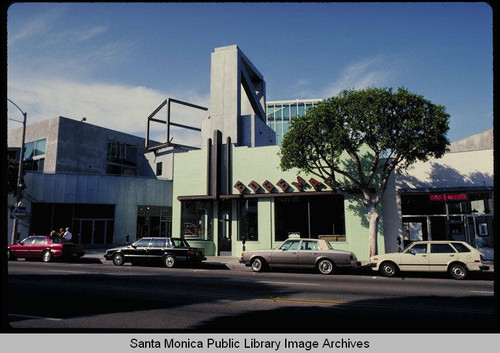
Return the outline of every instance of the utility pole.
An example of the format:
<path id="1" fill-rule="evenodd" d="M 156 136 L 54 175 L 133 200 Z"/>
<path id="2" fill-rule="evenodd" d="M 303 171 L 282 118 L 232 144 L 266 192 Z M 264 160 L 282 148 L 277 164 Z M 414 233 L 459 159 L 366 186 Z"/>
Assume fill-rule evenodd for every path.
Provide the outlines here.
<path id="1" fill-rule="evenodd" d="M 20 206 L 20 202 L 22 198 L 22 180 L 24 169 L 24 153 L 25 137 L 26 129 L 27 113 L 21 110 L 19 106 L 11 100 L 7 98 L 7 100 L 13 104 L 23 115 L 23 120 L 22 122 L 23 126 L 21 146 L 19 158 L 19 162 L 18 175 L 16 189 L 16 208 Z M 11 244 L 15 244 L 17 234 L 18 222 L 19 216 L 15 215 L 13 223 L 13 229 L 11 239 Z M 19 122 L 18 120 L 10 119 L 11 120 Z"/>

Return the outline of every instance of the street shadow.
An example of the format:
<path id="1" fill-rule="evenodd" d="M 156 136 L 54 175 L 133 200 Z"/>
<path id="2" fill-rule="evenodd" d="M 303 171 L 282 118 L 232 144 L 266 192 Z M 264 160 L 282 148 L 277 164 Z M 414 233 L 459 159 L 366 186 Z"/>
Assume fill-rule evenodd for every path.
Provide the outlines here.
<path id="1" fill-rule="evenodd" d="M 238 315 L 218 318 L 205 322 L 187 331 L 205 333 L 305 333 L 456 333 L 497 333 L 499 328 L 498 320 L 494 312 L 494 299 L 490 297 L 484 297 L 412 296 L 414 297 L 389 298 L 355 301 L 340 305 L 289 305 L 284 304 L 272 310 L 253 311 Z"/>
<path id="2" fill-rule="evenodd" d="M 87 317 L 102 314 L 136 312 L 214 302 L 227 299 L 235 301 L 256 299 L 263 295 L 269 296 L 290 295 L 294 292 L 283 292 L 281 287 L 250 281 L 244 282 L 221 277 L 193 277 L 188 274 L 170 273 L 165 269 L 165 274 L 152 273 L 144 276 L 133 274 L 127 274 L 122 271 L 116 274 L 53 274 L 37 275 L 33 274 L 23 275 L 9 275 L 5 301 L 12 304 L 8 312 L 16 315 L 9 318 L 9 322 L 27 320 L 22 315 L 33 317 L 53 317 L 62 319 Z M 54 332 L 50 329 L 29 329 L 13 328 L 8 325 L 2 331 L 11 332 Z M 56 332 L 75 332 L 75 330 L 58 328 Z M 96 332 L 92 329 L 78 329 L 77 332 Z M 221 292 L 221 282 L 224 288 Z"/>
<path id="3" fill-rule="evenodd" d="M 278 285 L 249 280 L 242 281 L 224 277 L 197 277 L 176 273 L 150 273 L 146 277 L 122 272 L 115 274 L 83 274 L 9 275 L 6 301 L 13 306 L 8 310 L 14 314 L 67 319 L 90 317 L 96 315 L 112 313 L 130 313 L 157 309 L 162 310 L 170 308 L 228 300 L 233 302 L 267 298 L 266 302 L 273 308 L 266 310 L 255 310 L 228 316 L 219 316 L 186 329 L 153 330 L 153 332 L 259 333 L 299 332 L 304 333 L 428 333 L 497 332 L 498 328 L 494 296 L 417 296 L 361 300 L 344 303 L 316 304 L 312 301 L 302 304 L 292 301 L 282 300 L 278 298 L 293 298 L 295 292 Z M 5 332 L 127 332 L 147 331 L 139 325 L 136 329 L 113 329 L 109 330 L 60 328 L 54 329 L 4 328 Z M 18 317 L 10 317 L 10 322 L 26 319 Z"/>
<path id="4" fill-rule="evenodd" d="M 94 257 L 86 257 L 84 256 L 80 258 L 54 258 L 49 262 L 56 263 L 73 263 L 92 264 L 96 264 L 100 263 L 100 264 L 104 263 L 99 259 Z M 42 260 L 37 258 L 27 258 L 23 260 L 25 261 L 34 262 L 42 262 Z M 15 260 L 8 260 L 11 261 L 22 261 L 22 259 L 17 259 Z"/>

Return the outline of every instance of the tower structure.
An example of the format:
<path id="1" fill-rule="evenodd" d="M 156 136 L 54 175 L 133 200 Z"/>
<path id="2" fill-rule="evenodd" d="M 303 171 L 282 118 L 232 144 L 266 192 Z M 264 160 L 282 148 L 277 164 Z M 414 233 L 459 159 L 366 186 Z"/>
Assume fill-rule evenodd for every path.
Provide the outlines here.
<path id="1" fill-rule="evenodd" d="M 275 145 L 275 133 L 266 123 L 265 82 L 262 75 L 251 62 L 236 45 L 215 48 L 211 56 L 210 100 L 208 110 L 202 122 L 202 144 L 206 143 L 216 130 L 221 132 L 223 141 L 229 137 L 234 145 L 253 147 Z"/>

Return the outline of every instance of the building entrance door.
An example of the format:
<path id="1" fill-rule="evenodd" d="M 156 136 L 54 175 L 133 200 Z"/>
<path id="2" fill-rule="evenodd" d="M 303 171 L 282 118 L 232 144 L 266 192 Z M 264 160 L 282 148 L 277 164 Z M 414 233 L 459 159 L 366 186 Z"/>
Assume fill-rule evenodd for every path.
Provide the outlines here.
<path id="1" fill-rule="evenodd" d="M 225 200 L 219 202 L 218 227 L 218 251 L 220 256 L 231 256 L 231 236 L 232 204 L 232 200 Z"/>

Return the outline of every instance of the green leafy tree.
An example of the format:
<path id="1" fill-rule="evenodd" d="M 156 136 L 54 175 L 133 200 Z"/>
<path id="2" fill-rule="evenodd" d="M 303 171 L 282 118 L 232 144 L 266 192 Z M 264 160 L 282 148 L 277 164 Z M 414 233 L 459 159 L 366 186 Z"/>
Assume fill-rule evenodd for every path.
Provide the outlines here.
<path id="1" fill-rule="evenodd" d="M 425 161 L 432 157 L 439 158 L 445 153 L 449 142 L 446 136 L 449 126 L 449 117 L 444 106 L 436 105 L 427 100 L 423 96 L 414 94 L 401 87 L 394 93 L 392 88 L 372 88 L 362 90 L 346 90 L 309 110 L 307 114 L 294 120 L 289 131 L 284 137 L 280 154 L 282 171 L 297 168 L 307 173 L 320 177 L 330 188 L 346 197 L 354 199 L 366 210 L 369 223 L 369 257 L 378 254 L 377 236 L 379 219 L 377 207 L 386 189 L 391 173 L 402 171 L 417 161 Z"/>

